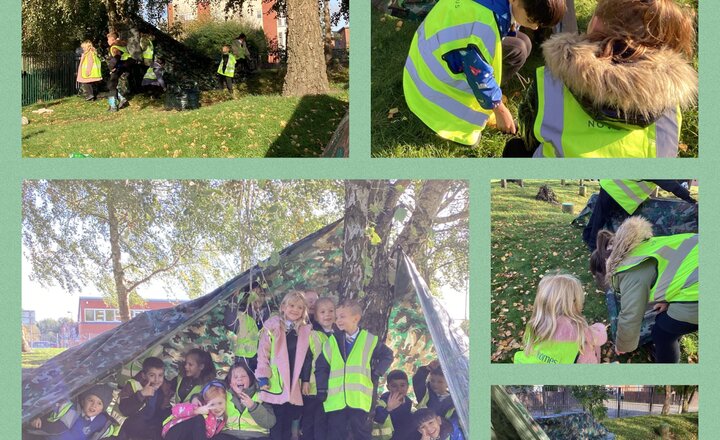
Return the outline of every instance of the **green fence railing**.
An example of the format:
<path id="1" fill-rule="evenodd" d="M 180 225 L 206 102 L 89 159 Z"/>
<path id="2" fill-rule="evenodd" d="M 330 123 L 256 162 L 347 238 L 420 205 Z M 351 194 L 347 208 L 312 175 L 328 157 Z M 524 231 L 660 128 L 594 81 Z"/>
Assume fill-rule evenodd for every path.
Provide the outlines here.
<path id="1" fill-rule="evenodd" d="M 73 95 L 77 92 L 76 76 L 78 60 L 74 52 L 59 52 L 61 53 L 22 54 L 22 106 L 35 103 L 39 101 L 47 101 Z"/>

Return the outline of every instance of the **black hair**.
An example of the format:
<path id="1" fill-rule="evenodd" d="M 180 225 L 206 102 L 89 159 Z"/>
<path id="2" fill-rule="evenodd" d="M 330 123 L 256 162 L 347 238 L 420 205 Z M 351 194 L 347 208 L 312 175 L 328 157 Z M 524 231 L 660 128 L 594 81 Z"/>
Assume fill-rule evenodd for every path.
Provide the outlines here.
<path id="1" fill-rule="evenodd" d="M 246 39 L 246 35 L 244 33 L 240 33 L 238 37 L 236 38 L 241 39 Z"/>
<path id="2" fill-rule="evenodd" d="M 398 380 L 404 380 L 405 382 L 409 382 L 407 374 L 404 371 L 400 370 L 393 370 L 388 373 L 388 374 L 386 378 L 386 382 L 389 384 L 391 381 Z"/>
<path id="3" fill-rule="evenodd" d="M 225 383 L 227 384 L 227 388 L 231 390 L 231 380 L 232 374 L 234 370 L 239 368 L 244 370 L 250 379 L 251 381 L 250 386 L 256 385 L 256 378 L 251 368 L 244 362 L 237 362 L 232 366 L 231 366 L 225 378 Z"/>
<path id="4" fill-rule="evenodd" d="M 202 382 L 206 382 L 215 378 L 216 374 L 216 369 L 212 358 L 208 352 L 199 348 L 194 348 L 189 350 L 185 356 L 185 358 L 192 355 L 196 357 L 199 364 L 204 365 L 200 374 L 200 378 Z M 185 374 L 183 369 L 183 376 Z"/>
<path id="5" fill-rule="evenodd" d="M 541 27 L 552 27 L 561 21 L 566 11 L 566 0 L 520 0 L 524 8 L 529 19 Z"/>
<path id="6" fill-rule="evenodd" d="M 164 362 L 160 358 L 154 357 L 148 357 L 143 361 L 142 366 L 142 371 L 147 373 L 150 368 L 158 369 L 162 369 L 164 372 L 165 366 Z"/>

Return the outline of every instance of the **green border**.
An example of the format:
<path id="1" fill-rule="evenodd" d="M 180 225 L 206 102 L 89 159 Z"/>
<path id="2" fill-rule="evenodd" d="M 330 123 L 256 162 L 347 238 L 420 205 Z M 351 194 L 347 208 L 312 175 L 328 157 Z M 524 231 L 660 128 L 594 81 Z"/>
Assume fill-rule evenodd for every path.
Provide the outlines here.
<path id="1" fill-rule="evenodd" d="M 22 179 L 51 178 L 334 178 L 413 178 L 468 179 L 471 186 L 471 308 L 472 332 L 471 414 L 473 439 L 485 438 L 489 428 L 489 385 L 494 384 L 670 384 L 698 383 L 702 390 L 702 411 L 711 414 L 720 411 L 720 383 L 715 372 L 720 362 L 720 352 L 714 349 L 718 343 L 701 343 L 701 363 L 697 365 L 626 365 L 535 367 L 490 364 L 489 332 L 490 232 L 489 179 L 494 178 L 698 178 L 702 186 L 701 221 L 703 236 L 716 238 L 703 243 L 700 256 L 705 268 L 720 265 L 720 211 L 711 207 L 720 206 L 720 152 L 715 140 L 720 138 L 720 107 L 713 103 L 720 101 L 720 46 L 717 41 L 720 17 L 709 0 L 700 4 L 701 159 L 663 160 L 578 160 L 420 159 L 370 159 L 370 96 L 369 89 L 371 52 L 384 49 L 370 47 L 370 9 L 366 0 L 351 0 L 353 55 L 351 59 L 351 159 L 253 159 L 249 160 L 185 159 L 84 159 L 20 159 L 20 1 L 6 2 L 3 6 L 3 25 L 0 30 L 0 87 L 1 159 L 0 214 L 2 261 L 0 265 L 0 287 L 4 300 L 0 316 L 0 329 L 5 330 L 0 368 L 4 381 L 5 414 L 0 420 L 0 438 L 20 439 L 20 357 L 21 229 L 20 195 Z M 712 323 L 720 309 L 720 294 L 703 297 L 702 322 Z M 700 433 L 720 432 L 720 417 L 700 417 Z M 708 286 L 720 286 L 720 270 L 703 270 L 702 283 Z M 703 325 L 702 341 L 720 341 L 720 326 Z"/>

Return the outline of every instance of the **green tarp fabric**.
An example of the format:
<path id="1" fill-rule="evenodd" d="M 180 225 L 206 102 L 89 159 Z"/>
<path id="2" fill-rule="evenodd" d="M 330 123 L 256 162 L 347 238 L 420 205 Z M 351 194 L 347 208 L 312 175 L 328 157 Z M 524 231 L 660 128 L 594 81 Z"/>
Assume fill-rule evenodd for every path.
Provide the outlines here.
<path id="1" fill-rule="evenodd" d="M 493 440 L 549 440 L 549 438 L 543 430 L 535 421 L 521 402 L 512 394 L 507 392 L 503 386 L 493 385 L 491 388 L 491 436 Z"/>
<path id="2" fill-rule="evenodd" d="M 542 428 L 551 440 L 575 440 L 579 439 L 588 440 L 615 440 L 615 435 L 609 432 L 603 425 L 598 422 L 588 413 L 579 412 L 574 413 L 568 413 L 549 416 L 537 417 L 535 420 Z"/>
<path id="3" fill-rule="evenodd" d="M 415 290 L 420 303 L 446 380 L 463 430 L 468 439 L 469 433 L 469 342 L 466 334 L 454 325 L 443 305 L 431 295 L 429 288 L 418 272 L 413 263 L 401 250 L 400 252 L 395 283 L 396 295 Z"/>

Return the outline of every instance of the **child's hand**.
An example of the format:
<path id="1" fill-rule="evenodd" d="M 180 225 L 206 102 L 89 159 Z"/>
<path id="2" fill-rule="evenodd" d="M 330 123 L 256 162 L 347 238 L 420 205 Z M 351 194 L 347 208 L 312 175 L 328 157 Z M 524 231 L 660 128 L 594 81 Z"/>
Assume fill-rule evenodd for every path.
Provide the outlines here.
<path id="1" fill-rule="evenodd" d="M 199 406 L 194 409 L 194 414 L 197 415 L 205 415 L 209 414 L 209 409 L 210 411 L 209 405 L 201 405 L 203 406 Z"/>
<path id="2" fill-rule="evenodd" d="M 151 397 L 155 394 L 156 390 L 156 388 L 148 383 L 141 390 L 141 395 L 142 395 L 146 397 Z"/>
<path id="3" fill-rule="evenodd" d="M 669 304 L 666 302 L 658 302 L 653 306 L 653 310 L 657 312 L 658 314 L 661 313 L 665 312 L 668 308 Z"/>
<path id="4" fill-rule="evenodd" d="M 306 396 L 310 394 L 310 383 L 308 382 L 303 382 L 302 385 L 302 390 L 300 391 L 303 393 L 301 394 Z"/>
<path id="5" fill-rule="evenodd" d="M 255 403 L 250 396 L 246 394 L 242 391 L 239 395 L 241 401 L 246 408 L 251 409 L 254 407 Z"/>
<path id="6" fill-rule="evenodd" d="M 386 407 L 389 412 L 393 411 L 404 403 L 405 397 L 399 393 L 391 393 L 388 399 L 387 403 L 387 407 Z"/>
<path id="7" fill-rule="evenodd" d="M 196 396 L 194 396 L 193 398 L 192 396 L 190 403 L 192 403 L 194 406 L 199 407 L 203 405 L 202 401 Z"/>
<path id="8" fill-rule="evenodd" d="M 493 111 L 496 117 L 497 128 L 504 133 L 512 134 L 516 134 L 516 129 L 512 114 L 502 101 L 499 106 L 494 109 Z"/>
<path id="9" fill-rule="evenodd" d="M 41 429 L 42 425 L 42 420 L 38 417 L 32 420 L 31 419 L 30 426 L 34 429 Z"/>

